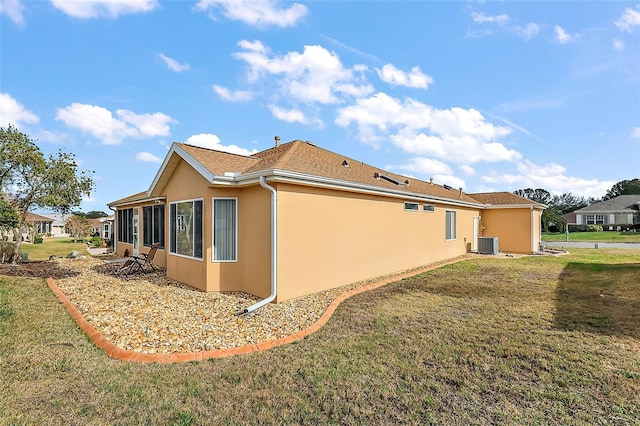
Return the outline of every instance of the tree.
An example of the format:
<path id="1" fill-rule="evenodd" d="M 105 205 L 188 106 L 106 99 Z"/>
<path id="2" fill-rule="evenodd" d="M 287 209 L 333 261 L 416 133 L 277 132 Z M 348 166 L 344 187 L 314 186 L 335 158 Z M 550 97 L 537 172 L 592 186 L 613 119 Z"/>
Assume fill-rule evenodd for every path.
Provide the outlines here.
<path id="1" fill-rule="evenodd" d="M 19 221 L 18 216 L 12 206 L 3 199 L 0 198 L 0 239 L 4 240 L 5 233 L 10 232 L 18 226 Z"/>
<path id="2" fill-rule="evenodd" d="M 550 206 L 543 211 L 541 218 L 542 231 L 548 231 L 551 225 L 555 225 L 560 231 L 564 231 L 567 224 L 564 214 L 560 206 Z"/>
<path id="3" fill-rule="evenodd" d="M 621 195 L 640 194 L 640 178 L 635 178 L 630 180 L 623 180 L 613 185 L 611 189 L 608 190 L 606 194 L 602 199 L 603 201 L 611 199 Z"/>
<path id="4" fill-rule="evenodd" d="M 587 206 L 592 203 L 590 199 L 586 199 L 581 196 L 576 196 L 570 193 L 565 193 L 559 196 L 553 196 L 553 201 L 552 199 L 551 205 L 559 207 L 563 214 L 565 214 Z"/>
<path id="5" fill-rule="evenodd" d="M 94 219 L 99 218 L 106 217 L 109 215 L 108 214 L 102 211 L 89 211 L 89 212 L 85 214 L 85 217 L 89 219 Z"/>
<path id="6" fill-rule="evenodd" d="M 539 188 L 535 189 L 528 188 L 526 189 L 520 189 L 513 192 L 515 194 L 526 198 L 531 200 L 548 206 L 552 204 L 553 200 L 552 196 L 549 192 L 544 189 Z"/>
<path id="7" fill-rule="evenodd" d="M 18 262 L 20 258 L 21 237 L 20 230 L 25 224 L 28 211 L 34 207 L 49 208 L 54 211 L 64 214 L 70 212 L 72 208 L 79 206 L 84 195 L 89 195 L 94 185 L 93 179 L 89 176 L 89 172 L 84 170 L 78 170 L 74 155 L 61 150 L 55 155 L 45 157 L 41 150 L 31 138 L 10 125 L 7 129 L 0 127 L 0 190 L 3 194 L 3 198 L 12 206 L 18 216 L 18 225 L 14 230 L 15 245 L 13 262 Z"/>
<path id="8" fill-rule="evenodd" d="M 91 226 L 88 219 L 86 217 L 74 214 L 68 218 L 65 224 L 67 228 L 73 237 L 78 240 L 89 234 L 91 230 Z"/>

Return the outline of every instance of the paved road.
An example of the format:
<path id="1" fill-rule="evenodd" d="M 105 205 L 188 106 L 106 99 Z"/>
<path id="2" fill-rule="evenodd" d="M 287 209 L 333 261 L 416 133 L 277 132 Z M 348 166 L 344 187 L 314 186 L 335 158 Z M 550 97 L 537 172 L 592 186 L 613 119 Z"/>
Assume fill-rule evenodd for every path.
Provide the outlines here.
<path id="1" fill-rule="evenodd" d="M 581 248 L 597 248 L 606 248 L 631 249 L 640 250 L 640 243 L 617 243 L 595 242 L 547 242 L 543 241 L 543 244 L 547 247 L 561 247 L 568 248 L 572 247 Z"/>

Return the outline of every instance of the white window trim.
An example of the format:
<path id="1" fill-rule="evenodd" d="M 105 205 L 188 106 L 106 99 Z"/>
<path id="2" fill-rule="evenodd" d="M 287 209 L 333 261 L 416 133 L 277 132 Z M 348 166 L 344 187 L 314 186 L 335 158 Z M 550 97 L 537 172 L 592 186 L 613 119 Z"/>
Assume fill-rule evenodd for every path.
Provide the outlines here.
<path id="1" fill-rule="evenodd" d="M 212 226 L 211 231 L 211 263 L 238 263 L 238 197 L 212 197 L 212 211 L 211 222 Z M 234 260 L 218 260 L 214 258 L 215 254 L 214 245 L 214 235 L 215 205 L 214 200 L 235 200 L 235 216 L 236 220 L 235 225 L 235 247 Z"/>
<path id="2" fill-rule="evenodd" d="M 420 210 L 420 206 L 419 203 L 405 201 L 403 205 L 404 205 L 404 210 L 407 211 L 417 212 Z M 417 209 L 413 209 L 407 208 L 407 205 L 415 205 Z"/>
<path id="3" fill-rule="evenodd" d="M 447 232 L 449 230 L 445 229 L 445 240 L 446 241 L 455 241 L 457 238 L 457 211 L 455 210 L 446 210 L 445 213 L 445 228 L 447 227 L 446 218 L 447 212 L 451 212 L 454 213 L 454 222 L 453 231 L 454 237 L 452 238 L 446 238 Z"/>
<path id="4" fill-rule="evenodd" d="M 199 257 L 189 256 L 173 252 L 171 250 L 172 243 L 173 241 L 171 229 L 171 205 L 176 204 L 189 202 L 202 201 L 202 208 L 203 220 L 205 213 L 205 203 L 203 198 L 196 198 L 192 199 L 178 200 L 169 203 L 169 207 L 168 212 L 164 213 L 166 214 L 168 213 L 169 223 L 169 246 L 167 249 L 168 253 L 173 256 L 178 257 L 200 261 L 204 261 L 204 253 L 205 249 L 204 244 L 204 222 L 203 225 L 202 234 L 203 250 L 203 256 Z"/>

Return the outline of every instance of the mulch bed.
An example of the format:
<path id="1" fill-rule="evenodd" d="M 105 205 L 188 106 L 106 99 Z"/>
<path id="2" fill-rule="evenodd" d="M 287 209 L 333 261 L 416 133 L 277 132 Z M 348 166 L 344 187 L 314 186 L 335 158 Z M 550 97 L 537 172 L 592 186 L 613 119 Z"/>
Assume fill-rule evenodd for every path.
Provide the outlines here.
<path id="1" fill-rule="evenodd" d="M 9 264 L 11 263 L 0 264 L 0 275 L 9 276 L 49 278 L 57 279 L 77 276 L 79 272 L 69 269 L 61 267 L 58 262 L 50 261 L 29 261 L 18 264 Z"/>

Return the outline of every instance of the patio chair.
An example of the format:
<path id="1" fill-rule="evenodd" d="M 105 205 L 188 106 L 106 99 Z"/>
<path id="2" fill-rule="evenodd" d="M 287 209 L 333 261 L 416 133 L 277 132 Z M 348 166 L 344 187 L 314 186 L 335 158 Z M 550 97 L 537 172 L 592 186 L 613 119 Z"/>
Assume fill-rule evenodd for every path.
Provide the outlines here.
<path id="1" fill-rule="evenodd" d="M 144 273 L 151 272 L 155 272 L 155 268 L 153 264 L 153 260 L 158 249 L 158 244 L 153 244 L 148 253 L 141 253 L 135 256 L 132 256 L 128 258 L 118 266 L 114 273 L 117 275 L 130 275 L 140 271 Z"/>

